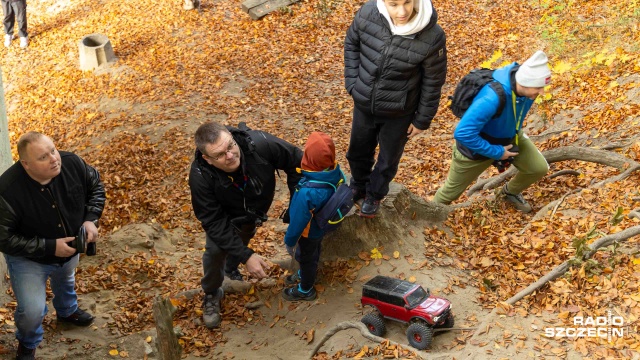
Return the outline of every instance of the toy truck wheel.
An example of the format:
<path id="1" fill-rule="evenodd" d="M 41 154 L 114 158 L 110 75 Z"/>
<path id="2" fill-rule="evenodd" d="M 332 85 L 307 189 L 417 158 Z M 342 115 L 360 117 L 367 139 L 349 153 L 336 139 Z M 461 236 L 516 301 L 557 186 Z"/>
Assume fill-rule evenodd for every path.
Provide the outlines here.
<path id="1" fill-rule="evenodd" d="M 455 324 L 455 322 L 453 314 L 449 314 L 449 315 L 441 327 L 444 328 L 453 328 Z"/>
<path id="2" fill-rule="evenodd" d="M 416 349 L 423 350 L 427 348 L 431 345 L 432 339 L 432 329 L 425 325 L 421 323 L 414 323 L 408 326 L 407 333 L 407 338 L 410 345 Z"/>
<path id="3" fill-rule="evenodd" d="M 385 323 L 382 317 L 375 313 L 367 313 L 361 320 L 362 323 L 364 323 L 368 330 L 374 335 L 379 336 L 383 336 L 386 331 Z"/>
<path id="4" fill-rule="evenodd" d="M 453 314 L 449 314 L 448 316 L 442 324 L 434 326 L 437 328 L 453 328 L 455 323 L 454 317 Z"/>

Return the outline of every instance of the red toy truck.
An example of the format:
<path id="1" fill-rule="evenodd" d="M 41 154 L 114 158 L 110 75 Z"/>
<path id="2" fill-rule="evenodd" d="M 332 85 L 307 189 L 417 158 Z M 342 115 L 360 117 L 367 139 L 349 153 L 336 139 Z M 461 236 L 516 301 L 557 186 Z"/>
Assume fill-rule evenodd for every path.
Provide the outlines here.
<path id="1" fill-rule="evenodd" d="M 361 320 L 367 327 L 371 333 L 377 336 L 383 336 L 386 330 L 384 322 L 385 318 L 410 324 L 407 330 L 407 337 L 410 345 L 421 350 L 428 348 L 431 344 L 433 332 L 433 328 L 450 328 L 454 326 L 454 318 L 451 312 L 451 303 L 446 299 L 432 295 L 421 286 L 404 280 L 378 275 L 363 285 L 361 302 L 363 307 L 371 307 L 373 311 L 366 314 Z"/>

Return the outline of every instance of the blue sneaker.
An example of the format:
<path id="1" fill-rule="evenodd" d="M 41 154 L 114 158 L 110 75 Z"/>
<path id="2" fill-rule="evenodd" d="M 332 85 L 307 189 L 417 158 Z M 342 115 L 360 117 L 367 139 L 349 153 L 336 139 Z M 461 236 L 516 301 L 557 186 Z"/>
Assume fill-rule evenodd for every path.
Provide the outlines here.
<path id="1" fill-rule="evenodd" d="M 299 285 L 288 288 L 285 288 L 282 293 L 283 298 L 288 301 L 312 301 L 316 299 L 317 293 L 314 287 L 307 291 L 306 292 L 301 289 Z"/>
<path id="2" fill-rule="evenodd" d="M 287 276 L 284 281 L 286 285 L 294 285 L 300 282 L 301 277 L 300 276 L 300 270 L 299 270 L 293 274 Z"/>

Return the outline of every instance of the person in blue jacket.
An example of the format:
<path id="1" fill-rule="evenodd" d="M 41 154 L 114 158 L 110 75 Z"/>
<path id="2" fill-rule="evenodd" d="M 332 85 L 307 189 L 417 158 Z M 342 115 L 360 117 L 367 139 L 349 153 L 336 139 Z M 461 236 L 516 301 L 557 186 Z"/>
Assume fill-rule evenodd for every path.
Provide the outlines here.
<path id="1" fill-rule="evenodd" d="M 497 117 L 500 101 L 499 96 L 488 83 L 480 90 L 458 124 L 454 133 L 456 143 L 448 176 L 444 184 L 437 192 L 433 200 L 438 203 L 449 204 L 460 197 L 466 188 L 485 170 L 497 160 L 507 161 L 513 164 L 518 170 L 514 178 L 497 191 L 498 198 L 506 200 L 519 210 L 526 213 L 530 212 L 532 208 L 520 193 L 547 174 L 549 168 L 545 158 L 522 130 L 524 119 L 536 98 L 544 94 L 544 87 L 550 84 L 551 73 L 548 66 L 548 59 L 544 52 L 538 51 L 521 65 L 513 63 L 494 71 L 493 78 L 502 85 L 506 99 L 503 111 Z"/>
<path id="2" fill-rule="evenodd" d="M 300 268 L 298 272 L 287 277 L 285 281 L 290 287 L 284 289 L 282 295 L 285 300 L 292 301 L 302 300 L 309 301 L 314 300 L 317 296 L 314 286 L 321 249 L 321 243 L 324 233 L 313 219 L 314 211 L 319 210 L 329 199 L 335 191 L 332 186 L 324 187 L 309 187 L 299 186 L 305 182 L 328 183 L 336 186 L 346 180 L 335 159 L 335 145 L 333 141 L 327 134 L 320 132 L 312 132 L 309 137 L 305 146 L 300 171 L 303 176 L 295 193 L 292 198 L 290 206 L 290 222 L 284 239 L 287 250 L 298 261 Z"/>

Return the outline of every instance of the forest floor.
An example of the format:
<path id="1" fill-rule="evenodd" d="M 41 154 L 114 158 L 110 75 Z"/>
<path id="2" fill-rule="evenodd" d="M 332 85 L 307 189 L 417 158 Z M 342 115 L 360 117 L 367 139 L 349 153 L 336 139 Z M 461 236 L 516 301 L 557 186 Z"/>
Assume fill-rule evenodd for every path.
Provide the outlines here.
<path id="1" fill-rule="evenodd" d="M 157 358 L 152 303 L 156 295 L 173 296 L 199 287 L 204 234 L 192 213 L 186 179 L 193 152 L 192 135 L 202 122 L 212 120 L 235 126 L 242 121 L 302 146 L 310 131 L 325 131 L 335 139 L 340 163 L 349 171 L 344 157 L 349 137 L 352 103 L 342 86 L 342 40 L 359 4 L 333 0 L 305 0 L 255 22 L 240 10 L 240 1 L 203 2 L 203 13 L 183 11 L 181 2 L 135 1 L 43 0 L 29 3 L 30 47 L 22 50 L 15 43 L 0 52 L 12 148 L 21 134 L 34 128 L 51 136 L 60 149 L 75 151 L 100 171 L 109 193 L 96 257 L 82 257 L 77 278 L 80 305 L 97 315 L 95 323 L 85 330 L 56 324 L 53 306 L 45 319 L 45 339 L 37 351 L 37 359 Z M 246 294 L 229 294 L 224 300 L 222 329 L 208 330 L 201 323 L 201 298 L 177 299 L 175 320 L 186 359 L 305 359 L 325 332 L 342 321 L 359 321 L 363 313 L 359 301 L 363 282 L 378 274 L 409 278 L 452 301 L 457 328 L 476 328 L 495 306 L 577 252 L 571 243 L 594 227 L 602 234 L 637 225 L 639 219 L 625 219 L 614 225 L 611 218 L 620 207 L 624 215 L 640 206 L 637 174 L 599 189 L 589 187 L 618 173 L 617 169 L 580 160 L 551 164 L 553 172 L 569 167 L 581 175 L 542 179 L 524 194 L 535 210 L 527 216 L 494 202 L 488 189 L 460 200 L 471 204 L 454 210 L 445 222 L 408 231 L 403 238 L 379 240 L 407 245 L 397 258 L 379 247 L 385 256 L 377 261 L 366 255 L 325 260 L 320 271 L 317 301 L 291 304 L 280 299 L 285 270 L 273 265 L 269 281 L 255 282 Z M 467 71 L 482 64 L 494 67 L 513 61 L 522 62 L 539 47 L 548 52 L 554 74 L 550 95 L 530 111 L 525 129 L 542 151 L 568 145 L 598 148 L 611 147 L 631 162 L 640 160 L 640 49 L 639 11 L 628 2 L 574 6 L 551 0 L 509 5 L 507 9 L 494 2 L 457 0 L 435 5 L 448 38 L 449 68 L 440 110 L 430 129 L 408 143 L 396 180 L 427 201 L 443 182 L 448 168 L 455 120 L 445 105 L 458 79 Z M 607 266 L 579 268 L 516 305 L 513 310 L 498 316 L 477 344 L 476 359 L 573 358 L 638 358 L 639 240 L 637 236 L 596 258 Z M 354 330 L 341 331 L 321 348 L 319 358 L 462 357 L 474 332 L 458 330 L 438 333 L 427 353 L 414 353 L 407 343 L 404 324 L 388 322 L 387 338 L 405 346 L 372 343 Z M 548 327 L 568 326 L 572 316 L 598 316 L 608 308 L 624 316 L 627 334 L 619 339 L 546 338 L 543 334 Z M 89 33 L 103 33 L 110 37 L 118 60 L 93 72 L 78 71 L 77 41 Z M 285 259 L 282 241 L 286 226 L 272 219 L 259 229 L 251 247 L 273 261 Z M 15 351 L 14 302 L 9 291 L 0 295 L 0 358 L 10 358 Z M 269 216 L 276 219 L 286 202 L 282 183 Z M 551 216 L 533 218 L 544 205 L 560 198 L 564 199 Z M 482 178 L 497 175 L 490 169 Z"/>

